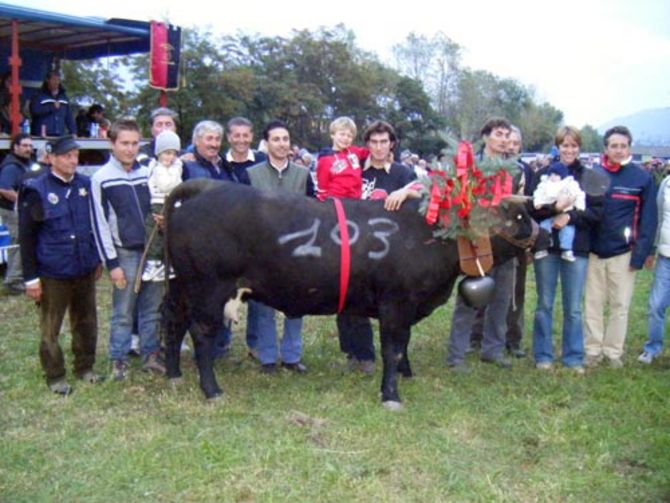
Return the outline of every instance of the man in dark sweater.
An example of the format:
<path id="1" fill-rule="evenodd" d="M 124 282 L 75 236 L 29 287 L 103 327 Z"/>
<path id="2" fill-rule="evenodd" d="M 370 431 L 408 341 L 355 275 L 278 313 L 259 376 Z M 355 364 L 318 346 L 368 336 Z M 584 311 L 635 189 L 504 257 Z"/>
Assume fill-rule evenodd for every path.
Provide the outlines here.
<path id="1" fill-rule="evenodd" d="M 4 282 L 5 290 L 13 294 L 19 294 L 24 291 L 20 252 L 18 248 L 18 219 L 15 206 L 19 189 L 27 173 L 40 168 L 32 161 L 33 145 L 30 135 L 25 133 L 20 133 L 12 139 L 10 147 L 11 151 L 5 158 L 0 166 L 0 217 L 10 233 L 10 248 L 7 254 L 7 269 Z"/>
<path id="2" fill-rule="evenodd" d="M 393 161 L 393 149 L 397 140 L 395 132 L 391 125 L 382 121 L 374 121 L 365 131 L 363 137 L 370 154 L 365 162 L 362 175 L 362 198 L 372 200 L 384 200 L 385 208 L 390 211 L 396 211 L 407 198 L 419 198 L 419 193 L 410 186 L 415 175 L 403 165 Z M 375 371 L 375 353 L 371 323 L 367 317 L 339 314 L 337 320 L 341 351 L 347 355 L 349 369 L 369 374 Z"/>

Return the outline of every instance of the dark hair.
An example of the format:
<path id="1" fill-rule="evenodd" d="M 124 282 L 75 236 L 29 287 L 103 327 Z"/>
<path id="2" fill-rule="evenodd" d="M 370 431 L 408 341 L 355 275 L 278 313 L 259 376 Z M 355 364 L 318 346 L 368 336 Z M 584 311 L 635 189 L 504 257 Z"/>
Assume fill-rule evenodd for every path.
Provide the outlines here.
<path id="1" fill-rule="evenodd" d="M 137 132 L 139 135 L 140 131 L 139 126 L 135 120 L 131 118 L 121 118 L 113 123 L 109 131 L 108 135 L 111 141 L 115 142 L 120 132 L 125 131 Z"/>
<path id="2" fill-rule="evenodd" d="M 48 87 L 48 81 L 50 77 L 55 75 L 61 78 L 61 73 L 57 70 L 49 70 L 46 75 L 42 85 L 41 88 L 42 91 L 46 92 L 49 90 Z M 64 92 L 64 88 L 61 82 L 59 85 L 59 92 Z"/>
<path id="3" fill-rule="evenodd" d="M 480 137 L 487 136 L 495 129 L 500 128 L 505 129 L 511 131 L 512 127 L 511 123 L 507 119 L 500 117 L 492 117 L 487 120 L 483 126 L 480 131 Z"/>
<path id="4" fill-rule="evenodd" d="M 244 126 L 249 127 L 253 132 L 253 126 L 252 122 L 248 119 L 243 117 L 234 117 L 227 121 L 226 126 L 226 133 L 230 133 L 233 127 L 238 126 Z"/>
<path id="5" fill-rule="evenodd" d="M 363 140 L 367 143 L 370 139 L 373 134 L 379 134 L 388 133 L 390 141 L 394 143 L 398 140 L 397 139 L 394 128 L 388 123 L 384 121 L 378 120 L 370 124 L 365 130 L 363 136 Z"/>
<path id="6" fill-rule="evenodd" d="M 88 109 L 86 113 L 86 115 L 89 119 L 93 119 L 93 114 L 98 113 L 104 113 L 104 108 L 102 105 L 95 103 L 97 104 L 92 104 Z"/>
<path id="7" fill-rule="evenodd" d="M 19 133 L 13 137 L 11 141 L 10 148 L 13 152 L 14 147 L 18 145 L 25 139 L 30 139 L 31 135 L 27 133 Z"/>
<path id="8" fill-rule="evenodd" d="M 282 128 L 290 132 L 288 126 L 283 121 L 279 120 L 273 120 L 266 125 L 262 133 L 263 139 L 267 141 L 269 138 L 269 133 L 275 129 Z"/>
<path id="9" fill-rule="evenodd" d="M 604 135 L 603 141 L 605 148 L 608 144 L 608 140 L 612 135 L 617 134 L 624 136 L 628 139 L 628 146 L 631 146 L 633 141 L 632 135 L 630 131 L 627 127 L 619 125 L 620 126 L 615 126 L 607 130 Z"/>

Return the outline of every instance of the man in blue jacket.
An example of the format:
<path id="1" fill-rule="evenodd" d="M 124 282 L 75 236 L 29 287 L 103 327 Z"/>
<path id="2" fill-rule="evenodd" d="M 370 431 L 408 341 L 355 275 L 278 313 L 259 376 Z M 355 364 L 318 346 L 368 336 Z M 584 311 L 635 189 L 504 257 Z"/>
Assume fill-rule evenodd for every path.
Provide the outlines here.
<path id="1" fill-rule="evenodd" d="M 60 136 L 65 134 L 66 128 L 70 134 L 76 134 L 76 125 L 71 109 L 69 99 L 66 94 L 65 90 L 61 84 L 61 77 L 58 71 L 53 70 L 48 72 L 45 80 L 39 92 L 34 95 L 30 107 L 32 119 L 31 132 L 32 136 Z"/>
<path id="2" fill-rule="evenodd" d="M 185 160 L 183 168 L 183 180 L 205 178 L 233 182 L 239 181 L 232 167 L 224 161 L 220 154 L 223 138 L 223 127 L 217 122 L 209 120 L 203 120 L 194 127 L 192 141 L 195 148 L 194 153 L 194 160 Z M 212 358 L 221 358 L 227 353 L 230 346 L 232 336 L 229 323 L 225 325 L 217 335 L 214 342 Z"/>
<path id="3" fill-rule="evenodd" d="M 65 379 L 64 357 L 58 339 L 65 311 L 69 311 L 75 375 L 86 382 L 93 383 L 100 379 L 93 371 L 97 338 L 97 326 L 95 284 L 101 273 L 100 262 L 93 236 L 91 221 L 91 185 L 89 179 L 75 172 L 78 162 L 78 144 L 70 137 L 63 137 L 49 143 L 47 147 L 51 164 L 51 171 L 26 181 L 19 198 L 19 234 L 27 296 L 39 304 L 41 335 L 39 355 L 49 388 L 57 394 L 68 395 L 73 390 Z"/>
<path id="4" fill-rule="evenodd" d="M 606 131 L 604 138 L 605 149 L 602 166 L 610 175 L 610 185 L 605 197 L 603 217 L 595 231 L 591 241 L 591 250 L 585 288 L 585 307 L 584 312 L 586 365 L 593 367 L 606 358 L 613 368 L 623 367 L 622 359 L 627 329 L 628 313 L 635 283 L 636 271 L 641 269 L 651 254 L 658 220 L 655 185 L 652 176 L 631 161 L 632 134 L 625 126 L 616 126 Z M 606 326 L 604 319 L 605 305 L 609 305 L 609 316 Z"/>
<path id="5" fill-rule="evenodd" d="M 148 185 L 148 167 L 142 166 L 136 160 L 139 148 L 140 132 L 135 120 L 123 119 L 114 123 L 110 129 L 111 159 L 95 173 L 91 179 L 94 208 L 93 220 L 96 243 L 114 286 L 109 351 L 113 366 L 112 372 L 114 380 L 121 381 L 126 379 L 128 371 L 127 356 L 130 349 L 134 314 L 136 309 L 140 341 L 140 353 L 143 358 L 143 370 L 164 374 L 165 368 L 159 353 L 160 345 L 158 336 L 160 317 L 159 309 L 163 294 L 163 282 L 153 281 L 142 281 L 138 293 L 133 287 L 145 245 L 145 218 L 150 211 L 150 195 Z"/>

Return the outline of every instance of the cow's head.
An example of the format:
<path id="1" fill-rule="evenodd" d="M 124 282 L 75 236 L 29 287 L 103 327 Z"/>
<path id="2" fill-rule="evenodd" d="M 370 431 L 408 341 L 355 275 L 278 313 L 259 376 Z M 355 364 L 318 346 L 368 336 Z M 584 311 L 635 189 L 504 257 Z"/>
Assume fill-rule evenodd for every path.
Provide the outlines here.
<path id="1" fill-rule="evenodd" d="M 529 213 L 526 206 L 527 200 L 526 196 L 510 196 L 504 200 L 497 208 L 499 223 L 494 229 L 494 233 L 512 245 L 520 249 L 525 249 L 533 252 L 548 249 L 550 242 L 550 236 L 545 230 L 541 229 Z"/>

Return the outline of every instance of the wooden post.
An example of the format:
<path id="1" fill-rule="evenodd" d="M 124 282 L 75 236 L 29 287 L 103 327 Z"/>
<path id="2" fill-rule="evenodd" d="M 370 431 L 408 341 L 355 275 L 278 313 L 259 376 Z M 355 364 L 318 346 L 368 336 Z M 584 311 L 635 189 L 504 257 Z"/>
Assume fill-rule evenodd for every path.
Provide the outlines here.
<path id="1" fill-rule="evenodd" d="M 161 90 L 160 92 L 159 101 L 159 107 L 163 107 L 163 108 L 167 107 L 168 102 L 167 99 L 167 93 L 165 90 Z"/>
<path id="2" fill-rule="evenodd" d="M 20 123 L 22 117 L 20 111 L 20 99 L 21 89 L 19 79 L 19 70 L 22 63 L 19 53 L 19 33 L 17 20 L 12 20 L 11 24 L 12 28 L 12 43 L 11 54 L 9 59 L 9 63 L 11 70 L 11 78 L 9 91 L 11 96 L 10 111 L 11 133 L 12 137 L 20 132 Z"/>

